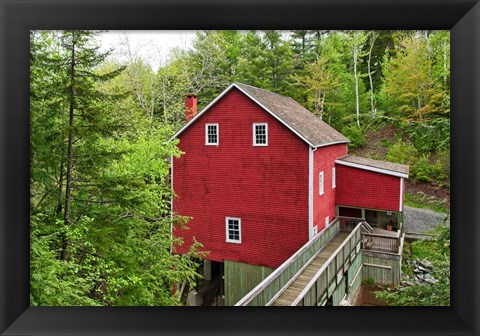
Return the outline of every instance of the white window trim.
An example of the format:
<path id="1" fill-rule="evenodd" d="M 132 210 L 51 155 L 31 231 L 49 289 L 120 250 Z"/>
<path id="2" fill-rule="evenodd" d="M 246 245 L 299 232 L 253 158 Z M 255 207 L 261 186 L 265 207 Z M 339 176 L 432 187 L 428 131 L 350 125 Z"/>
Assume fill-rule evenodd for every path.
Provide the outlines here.
<path id="1" fill-rule="evenodd" d="M 336 170 L 334 166 L 332 169 L 332 189 L 335 188 L 336 188 Z"/>
<path id="2" fill-rule="evenodd" d="M 268 123 L 255 123 L 252 125 L 253 145 L 254 146 L 268 146 Z M 260 144 L 256 143 L 256 126 L 263 126 L 261 125 L 265 126 L 266 143 L 264 144 Z"/>
<path id="3" fill-rule="evenodd" d="M 241 218 L 230 217 L 226 217 L 225 219 L 226 229 L 226 242 L 240 244 L 241 242 L 242 235 L 241 234 Z M 229 239 L 229 232 L 228 221 L 231 220 L 236 220 L 238 221 L 239 233 L 239 239 L 237 240 Z"/>
<path id="4" fill-rule="evenodd" d="M 319 195 L 323 195 L 324 193 L 324 173 L 322 170 L 319 174 Z"/>
<path id="5" fill-rule="evenodd" d="M 325 219 L 325 227 L 328 227 L 330 223 L 329 216 L 326 216 Z"/>
<path id="6" fill-rule="evenodd" d="M 217 123 L 208 123 L 206 124 L 205 125 L 205 145 L 218 145 L 219 143 L 219 124 Z M 215 143 L 209 143 L 208 138 L 208 126 L 215 126 L 216 128 L 217 138 L 217 142 Z"/>

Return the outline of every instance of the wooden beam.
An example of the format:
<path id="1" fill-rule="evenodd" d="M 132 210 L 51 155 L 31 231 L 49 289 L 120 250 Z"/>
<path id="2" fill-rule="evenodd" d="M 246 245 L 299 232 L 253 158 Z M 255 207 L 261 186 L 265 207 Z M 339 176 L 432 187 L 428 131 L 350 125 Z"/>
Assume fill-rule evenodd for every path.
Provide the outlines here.
<path id="1" fill-rule="evenodd" d="M 390 269 L 392 268 L 391 266 L 379 265 L 377 264 L 363 263 L 363 266 L 368 266 L 373 267 L 386 269 Z"/>

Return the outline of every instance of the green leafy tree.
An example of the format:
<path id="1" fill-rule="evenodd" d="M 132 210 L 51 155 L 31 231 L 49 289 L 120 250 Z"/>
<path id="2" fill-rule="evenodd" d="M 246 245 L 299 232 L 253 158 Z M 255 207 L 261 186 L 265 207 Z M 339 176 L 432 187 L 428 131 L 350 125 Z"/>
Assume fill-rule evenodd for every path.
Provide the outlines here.
<path id="1" fill-rule="evenodd" d="M 300 87 L 307 97 L 306 106 L 307 108 L 322 119 L 324 114 L 326 105 L 328 105 L 330 101 L 326 98 L 340 86 L 339 82 L 328 68 L 327 65 L 328 61 L 326 57 L 320 57 L 314 62 L 305 66 L 305 76 L 293 76 L 293 78 L 296 82 L 295 84 Z"/>
<path id="2" fill-rule="evenodd" d="M 199 33 L 193 43 L 193 51 L 188 54 L 187 62 L 187 66 L 189 77 L 189 93 L 197 94 L 202 91 L 202 95 L 199 100 L 199 104 L 205 104 L 214 99 L 216 95 L 230 84 L 232 80 L 232 76 L 236 71 L 236 56 L 238 52 L 238 48 L 237 44 L 239 36 L 233 31 L 206 31 Z"/>
<path id="3" fill-rule="evenodd" d="M 433 63 L 430 54 L 427 39 L 420 36 L 407 36 L 401 40 L 396 49 L 396 53 L 392 58 L 384 60 L 384 64 L 383 73 L 385 78 L 383 84 L 382 91 L 385 107 L 391 109 L 402 117 L 410 120 L 411 119 L 422 121 L 430 119 L 434 116 L 448 115 L 449 111 L 449 101 L 446 90 L 440 87 L 432 74 Z"/>
<path id="4" fill-rule="evenodd" d="M 423 151 L 443 150 L 448 148 L 450 140 L 450 105 L 449 82 L 449 59 L 448 55 L 449 35 L 442 32 L 428 35 L 416 32 L 416 34 L 400 34 L 395 54 L 391 58 L 385 57 L 383 68 L 384 80 L 381 90 L 380 98 L 382 107 L 388 115 L 396 118 L 401 127 L 405 129 L 417 148 Z"/>
<path id="5" fill-rule="evenodd" d="M 32 126 L 31 141 L 31 161 L 32 165 L 31 184 L 31 301 L 32 305 L 180 305 L 180 298 L 171 293 L 173 283 L 192 283 L 198 276 L 196 259 L 201 256 L 195 250 L 202 245 L 195 243 L 190 255 L 171 255 L 172 245 L 182 243 L 171 238 L 172 227 L 185 224 L 186 219 L 171 214 L 170 205 L 172 196 L 169 184 L 169 159 L 181 154 L 175 144 L 167 141 L 174 130 L 167 126 L 157 126 L 155 121 L 144 113 L 135 94 L 125 90 L 127 86 L 119 77 L 123 69 L 105 61 L 107 54 L 99 53 L 94 33 L 86 31 L 32 32 L 31 101 Z"/>
<path id="6" fill-rule="evenodd" d="M 329 124 L 340 130 L 354 122 L 364 116 L 359 112 L 369 110 L 369 102 L 365 87 L 357 68 L 357 78 L 355 75 L 353 40 L 349 33 L 341 32 L 330 32 L 324 39 L 324 43 L 321 49 L 322 56 L 328 59 L 327 68 L 328 70 L 340 85 L 333 90 L 326 100 L 326 118 L 324 118 Z M 360 55 L 357 49 L 357 62 L 360 62 Z M 357 115 L 357 107 L 359 113 Z"/>
<path id="7" fill-rule="evenodd" d="M 135 45 L 130 41 L 129 36 L 125 34 L 120 42 L 120 46 L 117 51 L 127 60 L 126 68 L 122 80 L 125 85 L 126 83 L 126 89 L 133 95 L 136 100 L 138 105 L 143 111 L 145 115 L 148 119 L 152 120 L 156 111 L 157 104 L 159 97 L 159 91 L 155 77 L 155 73 L 150 65 L 145 63 L 139 55 L 140 52 L 144 46 L 140 44 Z"/>

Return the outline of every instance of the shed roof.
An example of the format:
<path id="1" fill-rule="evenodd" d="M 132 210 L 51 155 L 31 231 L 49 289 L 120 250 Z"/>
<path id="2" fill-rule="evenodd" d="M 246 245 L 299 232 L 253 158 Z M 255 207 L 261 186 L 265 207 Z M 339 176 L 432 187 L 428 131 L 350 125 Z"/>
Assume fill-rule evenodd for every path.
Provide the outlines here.
<path id="1" fill-rule="evenodd" d="M 408 177 L 409 171 L 409 166 L 407 165 L 400 164 L 384 161 L 361 157 L 349 155 L 340 158 L 335 161 L 337 163 L 346 165 L 365 169 L 370 170 L 382 172 L 388 174 L 403 177 Z"/>
<path id="2" fill-rule="evenodd" d="M 291 98 L 262 89 L 248 85 L 239 83 L 233 83 L 194 118 L 178 131 L 173 137 L 177 137 L 181 132 L 194 122 L 199 116 L 203 114 L 214 104 L 229 91 L 234 87 L 238 89 L 290 129 L 312 147 L 319 147 L 339 143 L 349 143 L 349 139 L 317 117 L 297 102 Z"/>

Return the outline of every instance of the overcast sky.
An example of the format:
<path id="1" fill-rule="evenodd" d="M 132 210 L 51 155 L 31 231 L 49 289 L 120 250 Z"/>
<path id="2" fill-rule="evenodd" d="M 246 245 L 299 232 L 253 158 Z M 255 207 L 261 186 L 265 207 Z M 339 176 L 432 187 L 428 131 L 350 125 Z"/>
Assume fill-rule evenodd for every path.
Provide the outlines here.
<path id="1" fill-rule="evenodd" d="M 121 47 L 127 36 L 128 38 L 130 49 L 151 65 L 156 71 L 160 65 L 164 64 L 169 54 L 172 49 L 178 47 L 183 49 L 187 49 L 191 47 L 192 41 L 195 36 L 195 31 L 188 31 L 184 30 L 174 31 L 161 30 L 153 31 L 142 31 L 138 30 L 132 31 L 116 30 L 106 32 L 102 32 L 100 39 L 103 51 L 113 48 L 115 51 L 112 56 L 121 60 L 125 60 L 125 47 Z"/>

